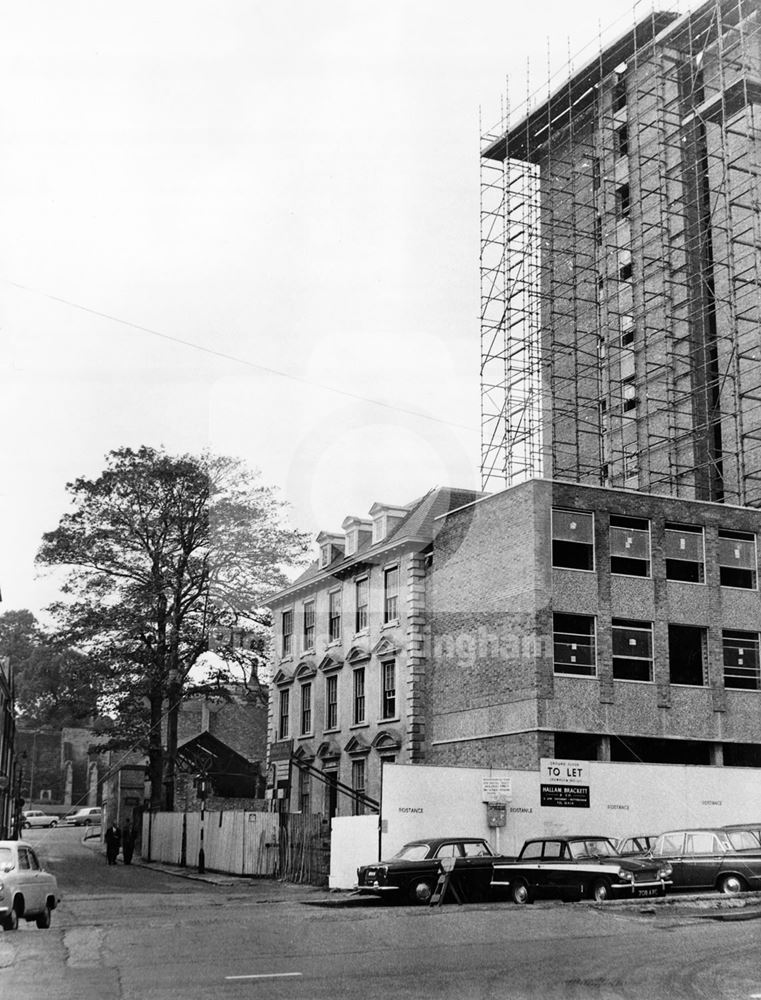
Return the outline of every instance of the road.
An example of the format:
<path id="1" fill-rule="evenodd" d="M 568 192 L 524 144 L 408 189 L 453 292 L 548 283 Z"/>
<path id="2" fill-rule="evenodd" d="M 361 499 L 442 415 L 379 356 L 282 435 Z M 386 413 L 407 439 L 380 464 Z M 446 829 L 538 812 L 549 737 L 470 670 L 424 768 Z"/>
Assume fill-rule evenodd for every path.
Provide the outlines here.
<path id="1" fill-rule="evenodd" d="M 0 933 L 0 997 L 18 1000 L 316 1000 L 324 998 L 498 1000 L 662 1000 L 750 1000 L 761 995 L 758 921 L 697 918 L 646 905 L 628 908 L 552 903 L 523 907 L 504 902 L 432 909 L 383 905 L 275 883 L 232 880 L 222 886 L 193 881 L 136 866 L 107 867 L 103 856 L 81 843 L 82 830 L 28 831 L 49 869 L 56 873 L 64 898 L 48 932 L 23 923 L 16 934 Z"/>

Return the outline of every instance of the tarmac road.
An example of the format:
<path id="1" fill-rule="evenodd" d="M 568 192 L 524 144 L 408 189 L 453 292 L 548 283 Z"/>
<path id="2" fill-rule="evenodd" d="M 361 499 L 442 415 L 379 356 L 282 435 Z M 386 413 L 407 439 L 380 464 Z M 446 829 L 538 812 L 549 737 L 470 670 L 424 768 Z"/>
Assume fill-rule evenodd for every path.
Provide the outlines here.
<path id="1" fill-rule="evenodd" d="M 107 866 L 102 855 L 81 844 L 82 831 L 65 829 L 29 834 L 58 877 L 65 898 L 48 932 L 24 925 L 17 934 L 0 934 L 0 996 L 19 1000 L 219 1000 L 319 1000 L 323 998 L 501 1000 L 572 998 L 579 1000 L 679 1000 L 685 998 L 748 1000 L 761 994 L 758 920 L 716 921 L 718 911 L 664 907 L 543 903 L 523 908 L 502 902 L 432 909 L 385 905 L 313 889 L 272 882 L 211 876 L 208 881 L 193 880 L 142 867 Z"/>

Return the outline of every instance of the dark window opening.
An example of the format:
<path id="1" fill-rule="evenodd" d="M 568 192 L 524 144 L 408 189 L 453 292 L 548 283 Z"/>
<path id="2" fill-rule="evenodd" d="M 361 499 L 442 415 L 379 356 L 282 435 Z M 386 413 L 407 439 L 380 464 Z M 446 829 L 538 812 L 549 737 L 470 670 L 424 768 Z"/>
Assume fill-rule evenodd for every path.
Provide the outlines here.
<path id="1" fill-rule="evenodd" d="M 755 535 L 751 533 L 733 532 L 719 529 L 718 558 L 720 573 L 720 585 L 729 587 L 745 589 L 756 589 L 756 554 Z"/>
<path id="2" fill-rule="evenodd" d="M 629 151 L 628 132 L 628 125 L 625 123 L 616 130 L 616 136 L 617 154 L 619 158 L 627 156 Z"/>
<path id="3" fill-rule="evenodd" d="M 594 550 L 593 539 L 594 521 L 592 513 L 555 509 L 552 514 L 552 558 L 554 567 L 588 570 L 594 569 Z"/>
<path id="4" fill-rule="evenodd" d="M 704 560 L 703 529 L 697 526 L 674 523 L 666 523 L 665 528 L 664 544 L 666 561 L 666 579 L 694 583 L 704 583 Z"/>
<path id="5" fill-rule="evenodd" d="M 632 269 L 632 262 L 628 262 L 621 266 L 619 270 L 619 280 L 624 281 L 628 281 L 632 279 L 633 270 Z"/>
<path id="6" fill-rule="evenodd" d="M 761 768 L 761 744 L 729 743 L 723 743 L 723 761 L 725 766 L 753 767 Z"/>
<path id="7" fill-rule="evenodd" d="M 591 734 L 567 732 L 554 732 L 554 757 L 562 759 L 597 760 L 601 759 L 600 749 L 601 741 L 600 736 Z"/>
<path id="8" fill-rule="evenodd" d="M 674 684 L 700 686 L 705 685 L 704 669 L 706 649 L 706 632 L 704 628 L 692 626 L 669 624 L 669 656 L 670 682 Z"/>
<path id="9" fill-rule="evenodd" d="M 619 186 L 616 191 L 616 211 L 618 219 L 625 219 L 630 215 L 631 201 L 630 185 L 626 183 Z"/>
<path id="10" fill-rule="evenodd" d="M 610 516 L 610 538 L 611 572 L 615 574 L 649 577 L 650 573 L 650 526 L 648 520 L 614 515 Z"/>
<path id="11" fill-rule="evenodd" d="M 554 672 L 592 676 L 596 675 L 595 630 L 595 622 L 592 616 L 557 613 L 553 615 L 554 629 Z"/>
<path id="12" fill-rule="evenodd" d="M 651 681 L 653 661 L 652 644 L 652 624 L 648 622 L 636 621 L 624 619 L 612 619 L 612 665 L 614 678 L 620 680 Z"/>
<path id="13" fill-rule="evenodd" d="M 626 77 L 619 77 L 615 83 L 612 92 L 612 108 L 615 113 L 624 108 L 627 103 L 627 85 Z"/>
<path id="14" fill-rule="evenodd" d="M 722 634 L 724 674 L 724 685 L 728 688 L 757 690 L 759 686 L 759 637 L 757 633 L 741 631 L 725 630 Z"/>
<path id="15" fill-rule="evenodd" d="M 693 765 L 711 765 L 711 743 L 699 741 L 671 740 L 652 738 L 611 736 L 610 741 L 611 761 L 618 762 L 688 764 Z"/>

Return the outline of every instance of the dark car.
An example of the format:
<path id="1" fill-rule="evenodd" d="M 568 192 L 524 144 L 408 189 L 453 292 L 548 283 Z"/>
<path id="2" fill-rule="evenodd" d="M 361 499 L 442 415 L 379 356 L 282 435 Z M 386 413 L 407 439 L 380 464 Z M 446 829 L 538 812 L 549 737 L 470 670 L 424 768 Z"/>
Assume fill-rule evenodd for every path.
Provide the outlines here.
<path id="1" fill-rule="evenodd" d="M 737 829 L 729 831 L 721 828 L 701 828 L 665 832 L 660 835 L 653 846 L 652 853 L 654 859 L 667 861 L 673 866 L 673 888 L 685 890 L 716 890 L 728 894 L 734 894 L 751 889 L 756 890 L 761 889 L 761 848 L 755 834 L 749 830 Z"/>
<path id="2" fill-rule="evenodd" d="M 492 876 L 492 864 L 498 858 L 486 840 L 466 837 L 428 838 L 407 843 L 391 859 L 360 867 L 357 871 L 358 880 L 355 890 L 361 893 L 394 898 L 405 898 L 414 903 L 425 904 L 429 902 L 444 866 L 452 865 L 451 881 L 460 895 L 469 900 L 481 899 L 487 895 Z"/>
<path id="3" fill-rule="evenodd" d="M 508 890 L 514 902 L 524 904 L 539 898 L 587 899 L 600 902 L 616 897 L 664 896 L 671 876 L 671 867 L 668 862 L 642 858 L 622 858 L 609 838 L 595 836 L 556 836 L 527 840 L 515 861 L 495 860 L 492 886 Z"/>

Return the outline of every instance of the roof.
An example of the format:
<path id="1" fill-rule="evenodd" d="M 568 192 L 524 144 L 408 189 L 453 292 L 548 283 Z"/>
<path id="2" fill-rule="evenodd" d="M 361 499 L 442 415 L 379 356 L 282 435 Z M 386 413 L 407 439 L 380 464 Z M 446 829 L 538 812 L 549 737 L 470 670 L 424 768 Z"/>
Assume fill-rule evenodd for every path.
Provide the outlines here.
<path id="1" fill-rule="evenodd" d="M 393 509 L 406 510 L 405 516 L 393 526 L 385 538 L 375 543 L 366 540 L 353 555 L 340 557 L 323 568 L 317 559 L 291 584 L 273 596 L 269 603 L 274 604 L 298 590 L 314 582 L 336 576 L 354 565 L 369 561 L 387 550 L 407 544 L 421 546 L 429 543 L 440 528 L 434 522 L 444 514 L 471 503 L 486 495 L 480 491 L 449 487 L 435 487 L 423 496 L 402 507 Z"/>

